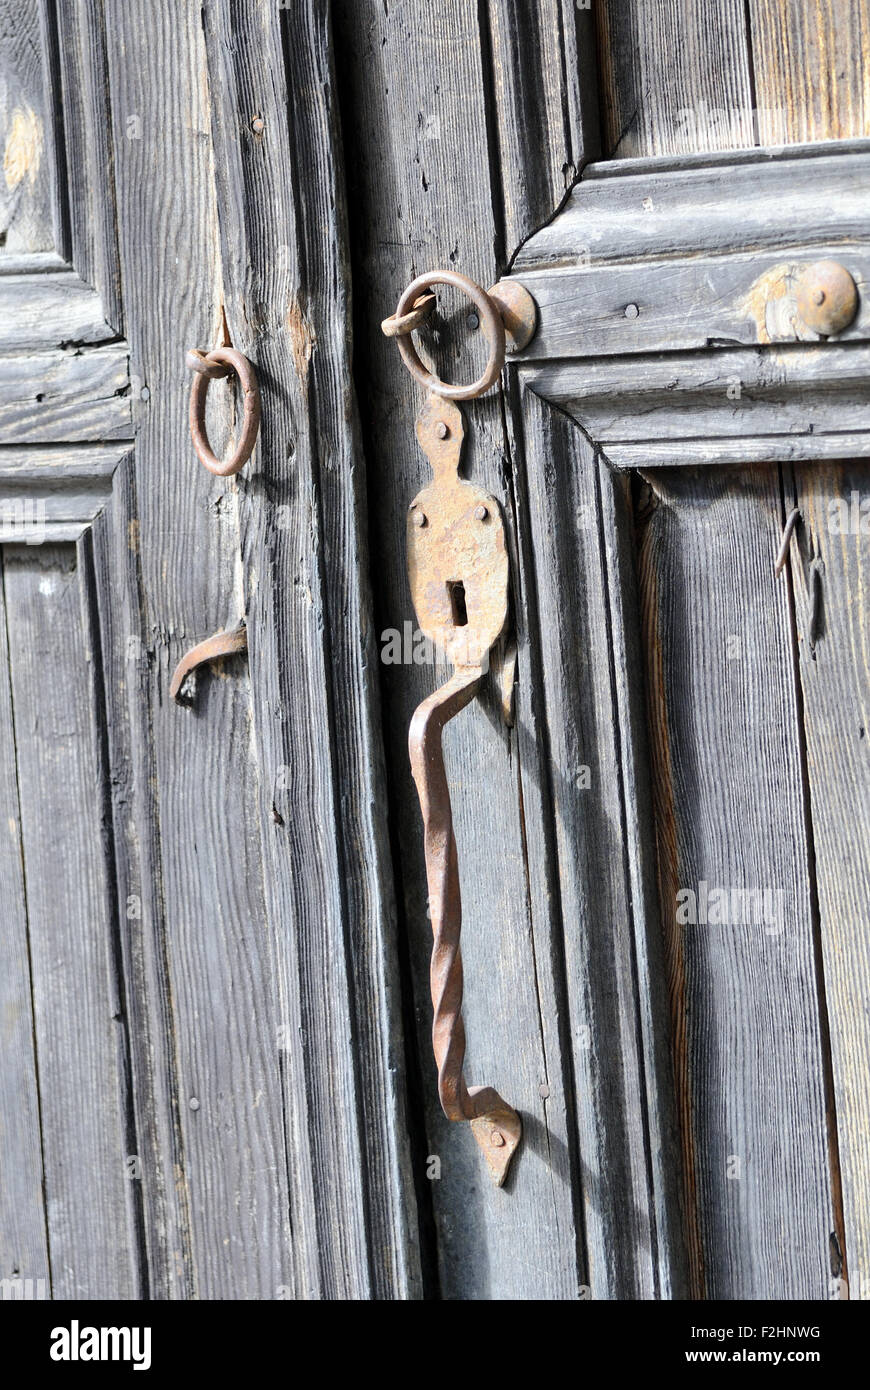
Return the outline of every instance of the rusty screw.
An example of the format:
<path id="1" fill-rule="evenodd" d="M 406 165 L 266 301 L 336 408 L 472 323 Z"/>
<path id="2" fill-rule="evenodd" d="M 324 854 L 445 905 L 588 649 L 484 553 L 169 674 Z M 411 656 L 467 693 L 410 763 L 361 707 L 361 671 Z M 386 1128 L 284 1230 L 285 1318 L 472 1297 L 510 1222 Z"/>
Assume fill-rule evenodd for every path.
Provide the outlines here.
<path id="1" fill-rule="evenodd" d="M 493 1130 L 490 1135 L 490 1142 L 493 1147 L 502 1147 L 505 1143 L 504 1137 L 501 1132 L 497 1130 Z"/>
<path id="2" fill-rule="evenodd" d="M 475 518 L 479 521 L 483 521 L 487 519 L 489 515 L 488 508 L 482 504 L 477 506 L 474 513 Z"/>
<path id="3" fill-rule="evenodd" d="M 818 288 L 813 297 L 815 305 L 822 305 L 825 301 L 826 296 L 824 290 Z"/>
<path id="4" fill-rule="evenodd" d="M 444 440 L 449 436 L 449 428 L 445 422 L 441 421 L 436 426 L 436 434 L 439 439 Z"/>
<path id="5" fill-rule="evenodd" d="M 265 127 L 265 123 L 262 117 L 258 116 L 251 121 L 251 129 L 257 134 L 262 133 Z"/>

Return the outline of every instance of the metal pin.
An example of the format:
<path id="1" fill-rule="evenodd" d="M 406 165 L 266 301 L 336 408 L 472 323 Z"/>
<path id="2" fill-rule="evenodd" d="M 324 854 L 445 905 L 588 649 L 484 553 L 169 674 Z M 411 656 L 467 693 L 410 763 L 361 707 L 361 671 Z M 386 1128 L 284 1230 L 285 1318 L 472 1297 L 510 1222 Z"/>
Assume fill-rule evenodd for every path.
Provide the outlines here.
<path id="1" fill-rule="evenodd" d="M 794 508 L 790 513 L 785 523 L 780 546 L 775 563 L 774 572 L 775 578 L 780 574 L 785 565 L 792 536 L 796 524 L 801 515 L 799 508 Z"/>

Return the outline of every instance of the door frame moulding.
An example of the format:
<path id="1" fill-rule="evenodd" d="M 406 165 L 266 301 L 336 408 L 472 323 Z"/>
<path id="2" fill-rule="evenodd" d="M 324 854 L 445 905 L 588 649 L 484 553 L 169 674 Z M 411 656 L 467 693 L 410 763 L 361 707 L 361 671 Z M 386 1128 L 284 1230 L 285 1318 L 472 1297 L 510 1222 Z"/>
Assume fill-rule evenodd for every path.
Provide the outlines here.
<path id="1" fill-rule="evenodd" d="M 589 165 L 560 213 L 519 249 L 510 273 L 536 297 L 540 327 L 531 344 L 514 358 L 526 386 L 571 415 L 615 468 L 870 457 L 870 431 L 862 423 L 870 380 L 870 240 L 865 214 L 870 196 L 870 139 L 734 154 Z M 857 317 L 832 341 L 813 332 L 800 320 L 794 300 L 798 269 L 821 259 L 839 259 L 851 273 L 860 293 Z"/>

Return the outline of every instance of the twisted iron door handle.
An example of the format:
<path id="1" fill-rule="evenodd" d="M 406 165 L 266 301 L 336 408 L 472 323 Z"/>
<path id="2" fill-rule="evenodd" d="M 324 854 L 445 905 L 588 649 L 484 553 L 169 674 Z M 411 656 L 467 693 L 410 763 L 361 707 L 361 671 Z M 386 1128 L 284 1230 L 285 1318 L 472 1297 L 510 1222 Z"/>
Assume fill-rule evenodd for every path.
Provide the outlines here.
<path id="1" fill-rule="evenodd" d="M 508 560 L 503 523 L 495 499 L 457 475 L 464 430 L 461 412 L 452 402 L 431 393 L 418 417 L 417 434 L 436 476 L 411 504 L 408 527 L 409 578 L 420 628 L 457 668 L 451 679 L 417 707 L 409 730 L 409 754 L 422 809 L 426 866 L 433 937 L 430 978 L 434 1014 L 432 1040 L 438 1072 L 438 1092 L 443 1111 L 449 1120 L 468 1120 L 497 1187 L 503 1183 L 522 1134 L 521 1118 L 492 1087 L 467 1087 L 463 1072 L 466 1043 L 462 1014 L 463 970 L 460 949 L 461 901 L 457 851 L 442 744 L 443 728 L 477 695 L 492 648 L 507 624 Z"/>
<path id="2" fill-rule="evenodd" d="M 409 748 L 412 771 L 419 795 L 424 824 L 424 841 L 433 943 L 430 971 L 430 985 L 434 1012 L 432 1038 L 438 1073 L 439 1098 L 445 1115 L 450 1120 L 468 1120 L 497 1186 L 501 1186 L 522 1134 L 521 1118 L 492 1087 L 467 1087 L 463 1072 L 466 1038 L 462 1015 L 463 971 L 460 947 L 461 905 L 458 859 L 442 745 L 443 726 L 475 698 L 484 673 L 480 668 L 458 670 L 448 682 L 419 705 L 410 725 Z"/>

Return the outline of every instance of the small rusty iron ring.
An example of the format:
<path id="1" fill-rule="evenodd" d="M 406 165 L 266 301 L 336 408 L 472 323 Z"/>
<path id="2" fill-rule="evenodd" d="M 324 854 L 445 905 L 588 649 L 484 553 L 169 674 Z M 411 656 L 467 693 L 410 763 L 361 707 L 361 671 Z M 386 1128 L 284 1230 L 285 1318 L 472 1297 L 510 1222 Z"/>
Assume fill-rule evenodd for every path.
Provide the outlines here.
<path id="1" fill-rule="evenodd" d="M 194 373 L 190 396 L 189 417 L 190 430 L 195 450 L 202 464 L 215 475 L 224 477 L 238 473 L 252 454 L 259 428 L 261 412 L 260 394 L 253 366 L 243 354 L 230 347 L 218 347 L 204 354 L 195 349 L 188 351 L 186 364 Z M 206 431 L 205 414 L 206 399 L 209 383 L 213 377 L 226 375 L 234 371 L 243 390 L 244 398 L 242 430 L 236 447 L 230 458 L 224 461 L 217 459 L 211 448 Z"/>
<path id="2" fill-rule="evenodd" d="M 394 317 L 400 320 L 411 309 L 420 295 L 436 284 L 446 284 L 457 288 L 471 299 L 479 312 L 481 324 L 490 344 L 490 353 L 484 372 L 478 380 L 468 385 L 449 385 L 425 367 L 419 356 L 410 334 L 397 336 L 396 341 L 403 360 L 410 373 L 422 384 L 437 394 L 455 400 L 467 400 L 482 395 L 497 381 L 503 367 L 505 356 L 505 327 L 497 306 L 487 292 L 467 277 L 455 271 L 443 270 L 421 275 L 411 282 L 401 296 Z"/>

